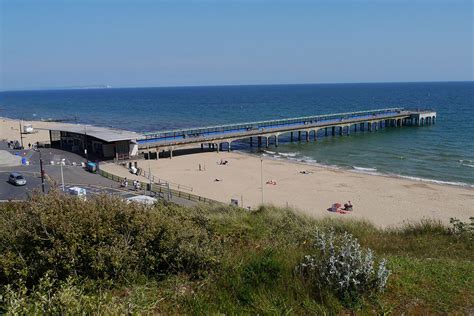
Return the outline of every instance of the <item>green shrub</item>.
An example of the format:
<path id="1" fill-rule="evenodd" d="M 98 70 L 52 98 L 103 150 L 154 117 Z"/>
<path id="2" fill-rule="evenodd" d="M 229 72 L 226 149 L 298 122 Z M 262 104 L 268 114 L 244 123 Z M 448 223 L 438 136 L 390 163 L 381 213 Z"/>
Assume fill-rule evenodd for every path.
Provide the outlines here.
<path id="1" fill-rule="evenodd" d="M 71 276 L 96 280 L 105 283 L 120 282 L 136 274 L 142 274 L 155 277 L 165 274 L 185 272 L 195 277 L 199 277 L 215 264 L 217 252 L 208 230 L 189 216 L 184 217 L 180 210 L 169 206 L 158 205 L 152 209 L 134 203 L 127 204 L 117 198 L 102 196 L 86 201 L 54 193 L 44 196 L 36 195 L 29 202 L 9 204 L 0 211 L 0 283 L 5 284 L 15 284 L 23 280 L 29 289 L 47 275 L 54 280 L 63 281 Z"/>
<path id="2" fill-rule="evenodd" d="M 301 263 L 296 266 L 296 271 L 300 273 L 303 277 L 314 283 L 320 292 L 329 290 L 336 294 L 348 307 L 358 303 L 363 296 L 381 291 L 385 288 L 390 272 L 387 268 L 385 259 L 380 260 L 377 270 L 375 267 L 375 260 L 373 252 L 369 249 L 364 250 L 359 243 L 358 240 L 348 233 L 340 234 L 336 234 L 332 229 L 327 232 L 318 232 L 315 239 L 314 248 L 315 252 L 305 256 Z"/>

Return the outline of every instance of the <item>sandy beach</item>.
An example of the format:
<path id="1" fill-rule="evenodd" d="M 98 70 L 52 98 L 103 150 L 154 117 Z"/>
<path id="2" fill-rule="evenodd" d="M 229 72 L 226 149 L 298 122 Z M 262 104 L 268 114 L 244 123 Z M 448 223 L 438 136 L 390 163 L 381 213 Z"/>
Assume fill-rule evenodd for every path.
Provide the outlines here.
<path id="1" fill-rule="evenodd" d="M 169 159 L 139 161 L 138 166 L 148 171 L 149 163 L 153 175 L 169 181 L 192 187 L 193 193 L 228 203 L 235 198 L 246 207 L 255 208 L 262 203 L 261 180 L 261 163 L 263 167 L 263 181 L 264 185 L 263 198 L 264 203 L 279 206 L 290 206 L 306 214 L 317 217 L 331 216 L 339 218 L 350 218 L 365 219 L 381 227 L 401 225 L 405 222 L 416 221 L 427 218 L 436 219 L 448 223 L 450 218 L 454 217 L 465 220 L 474 215 L 474 189 L 415 181 L 406 179 L 372 175 L 278 160 L 263 159 L 263 165 L 259 157 L 233 152 L 211 152 L 180 156 Z M 349 200 L 354 204 L 354 211 L 349 214 L 339 214 L 326 211 L 335 202 L 343 203 Z M 122 166 L 110 164 L 101 166 L 107 171 L 134 179 L 132 175 Z M 274 180 L 276 185 L 265 183 L 270 180 Z M 229 162 L 225 165 L 219 165 L 221 160 Z"/>
<path id="2" fill-rule="evenodd" d="M 32 124 L 33 130 L 34 128 L 34 133 L 28 134 L 23 134 L 23 142 L 25 147 L 27 148 L 28 144 L 32 144 L 36 142 L 45 142 L 49 143 L 50 139 L 48 130 L 39 130 L 36 128 L 50 128 L 58 123 L 53 122 L 30 121 L 21 121 L 22 128 L 26 124 Z M 20 141 L 20 121 L 12 119 L 0 117 L 0 140 L 16 140 Z"/>

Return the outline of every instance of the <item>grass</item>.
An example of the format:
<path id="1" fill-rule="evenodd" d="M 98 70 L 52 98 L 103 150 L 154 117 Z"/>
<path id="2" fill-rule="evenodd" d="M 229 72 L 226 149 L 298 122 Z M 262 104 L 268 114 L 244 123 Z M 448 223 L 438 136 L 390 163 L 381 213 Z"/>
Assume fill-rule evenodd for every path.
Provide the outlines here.
<path id="1" fill-rule="evenodd" d="M 253 212 L 227 207 L 201 207 L 188 209 L 172 205 L 159 204 L 151 208 L 126 204 L 113 198 L 103 196 L 95 200 L 84 202 L 54 193 L 46 197 L 38 196 L 26 203 L 1 205 L 0 210 L 0 278 L 2 285 L 0 313 L 27 313 L 44 312 L 70 314 L 178 313 L 191 314 L 338 314 L 351 312 L 385 314 L 473 313 L 474 295 L 474 256 L 472 236 L 455 234 L 441 223 L 428 221 L 408 224 L 403 228 L 381 230 L 364 221 L 315 220 L 298 214 L 289 209 L 266 207 Z M 310 250 L 316 230 L 331 229 L 338 233 L 349 232 L 359 239 L 362 246 L 371 248 L 378 257 L 386 257 L 391 273 L 385 292 L 375 295 L 368 295 L 356 306 L 348 307 L 332 293 L 295 274 L 295 267 Z M 81 257 L 86 248 L 91 259 L 107 250 L 113 254 L 103 260 L 88 261 Z M 31 274 L 22 268 L 22 260 L 43 264 Z M 82 274 L 74 263 L 80 258 Z M 26 237 L 33 239 L 35 248 L 31 247 Z M 49 239 L 42 233 L 43 228 L 48 231 Z M 97 227 L 93 231 L 83 225 Z M 139 264 L 145 257 L 147 265 Z M 94 238 L 88 235 L 97 232 Z"/>

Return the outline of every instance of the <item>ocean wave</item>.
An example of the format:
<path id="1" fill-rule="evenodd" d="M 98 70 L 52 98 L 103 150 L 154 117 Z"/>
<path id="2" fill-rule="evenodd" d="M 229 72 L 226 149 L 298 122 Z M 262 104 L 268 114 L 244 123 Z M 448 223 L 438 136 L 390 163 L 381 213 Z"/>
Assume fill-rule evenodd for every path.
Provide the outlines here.
<path id="1" fill-rule="evenodd" d="M 298 153 L 279 153 L 279 155 L 286 157 L 296 157 Z"/>
<path id="2" fill-rule="evenodd" d="M 429 179 L 418 177 L 411 176 L 399 175 L 398 174 L 395 176 L 402 178 L 423 182 L 427 182 L 445 185 L 452 185 L 456 186 L 469 187 L 474 188 L 474 185 L 471 185 L 463 182 L 445 181 L 441 180 Z"/>
<path id="3" fill-rule="evenodd" d="M 352 167 L 352 168 L 359 171 L 368 172 L 377 172 L 377 169 L 375 168 L 367 168 L 355 166 Z"/>
<path id="4" fill-rule="evenodd" d="M 470 164 L 463 164 L 461 165 L 469 167 L 474 168 L 474 165 Z"/>

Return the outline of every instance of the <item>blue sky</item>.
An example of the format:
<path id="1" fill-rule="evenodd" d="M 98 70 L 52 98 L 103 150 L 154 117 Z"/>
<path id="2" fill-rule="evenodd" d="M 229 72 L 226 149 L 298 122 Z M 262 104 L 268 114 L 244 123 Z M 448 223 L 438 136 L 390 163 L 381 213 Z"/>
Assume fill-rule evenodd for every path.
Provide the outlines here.
<path id="1" fill-rule="evenodd" d="M 294 83 L 380 82 L 407 81 L 444 81 L 473 80 L 473 1 L 374 1 L 213 1 L 77 0 L 47 1 L 1 0 L 1 67 L 0 90 L 99 85 L 109 84 L 115 87 Z"/>

